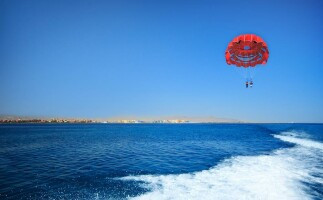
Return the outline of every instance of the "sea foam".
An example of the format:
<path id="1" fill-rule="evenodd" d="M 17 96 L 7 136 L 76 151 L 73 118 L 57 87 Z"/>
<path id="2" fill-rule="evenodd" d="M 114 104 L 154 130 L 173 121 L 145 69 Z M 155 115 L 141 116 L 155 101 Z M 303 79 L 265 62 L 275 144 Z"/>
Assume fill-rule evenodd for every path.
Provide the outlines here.
<path id="1" fill-rule="evenodd" d="M 230 158 L 211 168 L 203 171 L 192 173 L 173 175 L 152 175 L 130 176 L 120 178 L 123 180 L 132 180 L 141 182 L 143 187 L 148 188 L 150 191 L 132 199 L 219 199 L 223 200 L 228 199 L 275 199 L 286 200 L 309 199 L 320 194 L 311 193 L 308 185 L 313 184 L 323 185 L 322 176 L 317 176 L 317 174 L 322 174 L 322 167 L 319 165 L 323 163 L 322 156 L 323 144 L 309 139 L 304 139 L 297 137 L 293 133 L 285 134 L 273 135 L 274 137 L 289 143 L 294 143 L 295 147 L 280 149 L 275 151 L 268 155 L 250 156 L 239 156 Z"/>
<path id="2" fill-rule="evenodd" d="M 315 141 L 308 139 L 301 138 L 295 137 L 295 134 L 288 136 L 285 131 L 283 134 L 279 135 L 273 135 L 274 137 L 286 142 L 293 143 L 304 147 L 320 149 L 321 150 L 323 150 L 323 143 Z"/>

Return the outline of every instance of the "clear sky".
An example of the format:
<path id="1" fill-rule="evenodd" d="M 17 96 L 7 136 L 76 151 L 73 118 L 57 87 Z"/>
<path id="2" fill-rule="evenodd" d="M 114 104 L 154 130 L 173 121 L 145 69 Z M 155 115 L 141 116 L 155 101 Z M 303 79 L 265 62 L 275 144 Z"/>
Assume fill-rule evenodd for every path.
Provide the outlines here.
<path id="1" fill-rule="evenodd" d="M 213 116 L 254 121 L 293 122 L 323 122 L 323 67 L 322 63 L 323 43 L 323 1 L 318 0 L 268 1 L 235 1 L 225 0 L 221 1 L 133 0 L 126 1 L 74 0 L 0 0 L 0 114 L 42 116 L 77 117 L 150 116 L 168 116 L 172 115 L 191 116 Z M 244 33 L 253 33 L 262 37 L 268 44 L 270 55 L 267 65 L 257 67 L 254 78 L 254 89 L 245 89 L 243 77 L 237 68 L 226 65 L 224 52 L 229 42 L 236 36 Z"/>

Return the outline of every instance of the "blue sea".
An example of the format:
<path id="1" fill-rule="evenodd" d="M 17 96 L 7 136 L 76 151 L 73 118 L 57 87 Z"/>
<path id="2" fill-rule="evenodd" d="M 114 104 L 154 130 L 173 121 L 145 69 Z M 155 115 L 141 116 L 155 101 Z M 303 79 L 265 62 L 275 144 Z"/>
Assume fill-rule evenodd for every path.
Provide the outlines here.
<path id="1" fill-rule="evenodd" d="M 323 124 L 9 124 L 0 126 L 0 199 L 186 199 L 213 199 L 217 200 L 250 199 L 286 200 L 309 199 L 323 199 Z"/>

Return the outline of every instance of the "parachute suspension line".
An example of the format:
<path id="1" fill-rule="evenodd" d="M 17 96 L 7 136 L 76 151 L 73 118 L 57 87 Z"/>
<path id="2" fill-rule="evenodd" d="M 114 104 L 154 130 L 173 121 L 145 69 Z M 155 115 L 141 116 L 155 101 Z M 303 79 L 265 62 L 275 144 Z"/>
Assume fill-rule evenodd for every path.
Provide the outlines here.
<path id="1" fill-rule="evenodd" d="M 253 86 L 253 78 L 252 73 L 253 69 L 249 69 L 252 67 L 248 67 L 247 70 L 247 74 L 248 74 L 246 82 L 246 86 L 252 88 Z"/>
<path id="2" fill-rule="evenodd" d="M 247 81 L 251 81 L 252 79 L 251 72 L 250 71 L 250 67 L 247 67 Z"/>
<path id="3" fill-rule="evenodd" d="M 235 67 L 234 72 L 235 70 L 237 74 L 238 73 L 243 79 L 244 80 L 248 78 L 248 74 L 246 68 L 242 67 Z"/>
<path id="4" fill-rule="evenodd" d="M 251 89 L 253 86 L 253 75 L 254 67 L 249 67 L 249 72 L 250 78 L 249 83 Z"/>
<path id="5" fill-rule="evenodd" d="M 250 67 L 246 68 L 248 69 L 248 76 L 250 82 L 251 76 L 250 71 Z"/>

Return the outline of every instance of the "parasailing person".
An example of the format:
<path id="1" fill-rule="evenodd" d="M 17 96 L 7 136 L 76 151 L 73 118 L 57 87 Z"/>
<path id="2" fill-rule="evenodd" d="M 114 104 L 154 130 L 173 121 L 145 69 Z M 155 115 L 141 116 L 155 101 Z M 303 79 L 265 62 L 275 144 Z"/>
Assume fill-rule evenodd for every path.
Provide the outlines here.
<path id="1" fill-rule="evenodd" d="M 267 45 L 262 38 L 254 34 L 244 34 L 236 37 L 229 43 L 227 48 L 225 52 L 225 58 L 228 65 L 234 65 L 239 68 L 242 67 L 248 70 L 251 68 L 255 68 L 258 64 L 265 65 L 269 57 L 269 53 Z M 251 89 L 253 86 L 253 82 L 252 78 L 249 73 L 246 82 L 246 88 L 250 87 Z"/>

